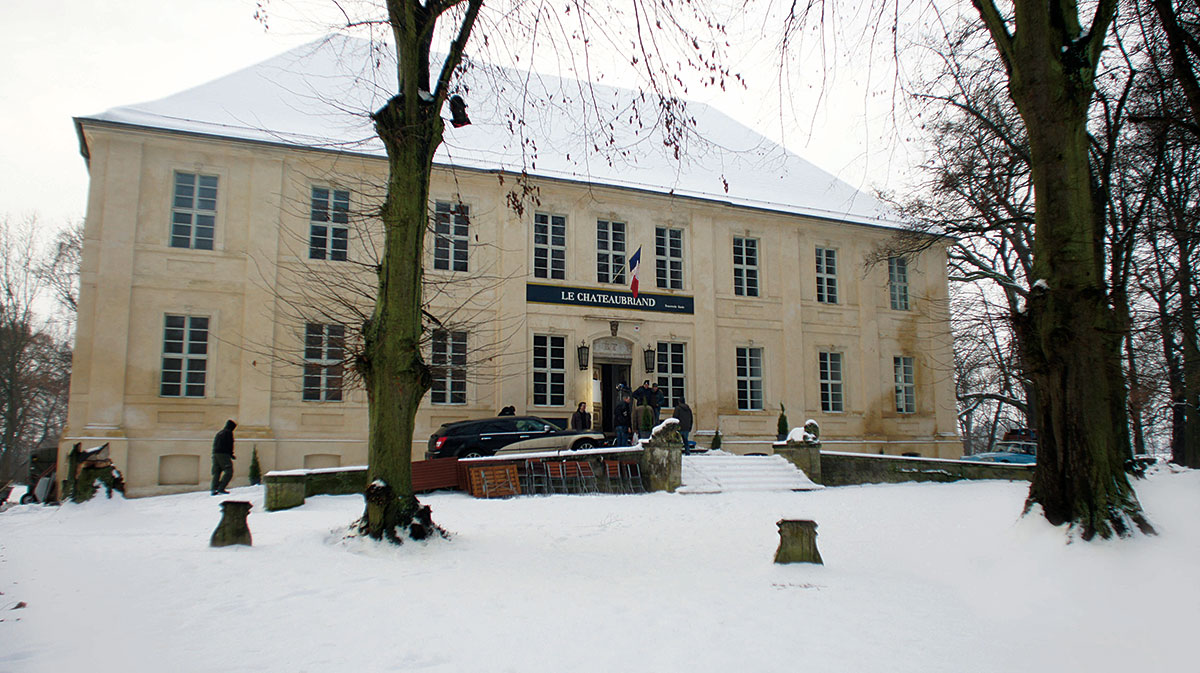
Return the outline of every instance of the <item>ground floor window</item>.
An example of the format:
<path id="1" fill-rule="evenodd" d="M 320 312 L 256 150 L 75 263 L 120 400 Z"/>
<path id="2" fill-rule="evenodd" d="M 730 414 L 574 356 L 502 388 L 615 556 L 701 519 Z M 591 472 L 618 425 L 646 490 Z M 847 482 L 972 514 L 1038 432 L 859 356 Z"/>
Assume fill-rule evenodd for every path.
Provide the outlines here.
<path id="1" fill-rule="evenodd" d="M 338 324 L 307 323 L 305 331 L 305 357 L 302 399 L 306 401 L 342 401 L 343 395 L 345 327 Z"/>
<path id="2" fill-rule="evenodd" d="M 657 380 L 662 398 L 661 407 L 674 408 L 679 401 L 685 399 L 686 375 L 685 352 L 685 344 L 672 342 L 657 342 Z"/>
<path id="3" fill-rule="evenodd" d="M 894 364 L 895 392 L 895 408 L 897 413 L 915 413 L 915 386 L 914 357 L 898 356 L 893 358 Z"/>
<path id="4" fill-rule="evenodd" d="M 430 394 L 432 404 L 466 404 L 466 377 L 467 333 L 462 331 L 436 330 L 432 332 L 431 371 L 433 379 Z"/>
<path id="5" fill-rule="evenodd" d="M 207 369 L 207 345 L 209 330 L 209 318 L 197 316 L 165 315 L 164 327 L 160 395 L 166 397 L 186 397 L 201 398 L 205 396 Z"/>
<path id="6" fill-rule="evenodd" d="M 763 410 L 764 406 L 763 397 L 763 373 L 762 369 L 763 349 L 756 347 L 737 347 L 736 367 L 738 406 L 739 410 Z"/>
<path id="7" fill-rule="evenodd" d="M 533 381 L 534 385 L 533 402 L 535 406 L 563 406 L 565 402 L 566 376 L 565 337 L 552 335 L 534 335 L 533 362 Z"/>
<path id="8" fill-rule="evenodd" d="M 819 352 L 819 359 L 820 399 L 822 412 L 834 413 L 844 411 L 843 382 L 843 369 L 842 354 L 837 352 Z"/>

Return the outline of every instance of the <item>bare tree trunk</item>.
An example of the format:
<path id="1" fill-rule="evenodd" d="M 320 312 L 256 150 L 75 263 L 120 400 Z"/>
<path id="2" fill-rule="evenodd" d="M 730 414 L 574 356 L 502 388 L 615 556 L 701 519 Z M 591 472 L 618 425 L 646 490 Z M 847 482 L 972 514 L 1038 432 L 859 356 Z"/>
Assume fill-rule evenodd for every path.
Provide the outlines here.
<path id="1" fill-rule="evenodd" d="M 1026 508 L 1040 505 L 1048 521 L 1056 525 L 1067 523 L 1085 539 L 1130 534 L 1132 525 L 1145 532 L 1153 532 L 1125 475 L 1124 464 L 1129 444 L 1123 376 L 1120 359 L 1121 323 L 1109 306 L 1104 280 L 1104 231 L 1094 216 L 1086 123 L 1094 86 L 1095 67 L 1115 10 L 1115 0 L 1101 0 L 1089 33 L 1081 29 L 1075 3 L 1016 0 L 1013 33 L 991 0 L 973 0 L 1008 68 L 1010 92 L 1027 126 L 1036 206 L 1034 253 L 1034 285 L 1026 314 L 1018 321 L 1025 363 L 1038 392 L 1039 456 Z"/>

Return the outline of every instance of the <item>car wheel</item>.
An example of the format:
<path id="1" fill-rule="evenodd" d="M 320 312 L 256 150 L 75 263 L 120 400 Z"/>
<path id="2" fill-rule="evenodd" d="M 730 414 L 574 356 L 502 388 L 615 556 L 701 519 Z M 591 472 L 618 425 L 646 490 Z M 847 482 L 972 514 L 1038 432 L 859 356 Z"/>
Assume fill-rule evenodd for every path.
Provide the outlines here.
<path id="1" fill-rule="evenodd" d="M 31 493 L 24 493 L 20 498 L 20 504 L 30 504 L 36 502 L 35 496 Z"/>
<path id="2" fill-rule="evenodd" d="M 474 458 L 483 457 L 486 455 L 478 449 L 472 448 L 473 449 L 468 449 L 459 455 L 460 458 Z"/>
<path id="3" fill-rule="evenodd" d="M 595 443 L 591 440 L 586 439 L 576 442 L 570 449 L 574 451 L 583 450 L 587 450 L 595 448 Z"/>

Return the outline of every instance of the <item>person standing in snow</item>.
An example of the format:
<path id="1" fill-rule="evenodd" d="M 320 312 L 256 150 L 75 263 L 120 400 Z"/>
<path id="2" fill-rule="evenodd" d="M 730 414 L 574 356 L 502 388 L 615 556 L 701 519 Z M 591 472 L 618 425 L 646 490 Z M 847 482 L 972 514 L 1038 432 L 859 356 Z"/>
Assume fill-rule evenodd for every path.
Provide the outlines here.
<path id="1" fill-rule="evenodd" d="M 630 434 L 632 430 L 632 418 L 631 399 L 628 394 L 622 393 L 621 399 L 615 406 L 613 413 L 613 421 L 616 434 L 614 445 L 621 447 L 628 446 L 630 442 Z"/>
<path id="2" fill-rule="evenodd" d="M 589 430 L 591 426 L 591 415 L 586 410 L 586 402 L 580 402 L 575 413 L 572 416 L 570 420 L 570 429 L 580 431 Z"/>
<path id="3" fill-rule="evenodd" d="M 693 415 L 692 411 L 681 394 L 677 399 L 674 409 L 673 417 L 679 421 L 678 428 L 683 441 L 683 445 L 685 452 L 689 447 L 689 442 L 688 437 L 693 425 Z"/>
<path id="4" fill-rule="evenodd" d="M 211 495 L 228 494 L 226 489 L 233 476 L 234 444 L 233 432 L 237 424 L 232 420 L 227 420 L 224 428 L 216 433 L 213 441 L 212 460 L 212 472 Z"/>

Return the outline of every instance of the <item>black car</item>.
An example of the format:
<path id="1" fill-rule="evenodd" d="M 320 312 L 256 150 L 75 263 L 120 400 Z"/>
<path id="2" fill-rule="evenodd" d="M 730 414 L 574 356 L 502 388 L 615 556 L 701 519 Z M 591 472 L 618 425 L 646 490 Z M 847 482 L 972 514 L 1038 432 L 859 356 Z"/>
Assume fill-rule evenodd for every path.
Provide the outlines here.
<path id="1" fill-rule="evenodd" d="M 547 420 L 534 416 L 501 416 L 492 418 L 480 419 L 444 424 L 430 437 L 425 459 L 479 457 L 507 453 L 589 449 L 604 446 L 604 434 L 596 432 L 564 430 Z"/>

